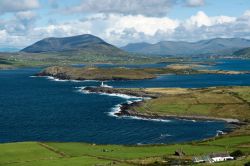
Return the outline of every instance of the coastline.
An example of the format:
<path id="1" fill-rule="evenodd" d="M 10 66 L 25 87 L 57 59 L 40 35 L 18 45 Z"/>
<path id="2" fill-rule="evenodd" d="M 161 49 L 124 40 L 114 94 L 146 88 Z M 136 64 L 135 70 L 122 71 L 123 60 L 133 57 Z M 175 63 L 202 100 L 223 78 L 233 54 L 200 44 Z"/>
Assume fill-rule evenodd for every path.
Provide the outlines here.
<path id="1" fill-rule="evenodd" d="M 145 113 L 140 112 L 133 110 L 131 110 L 131 108 L 140 104 L 146 99 L 152 99 L 157 98 L 161 96 L 161 95 L 162 94 L 143 91 L 140 89 L 132 89 L 134 90 L 123 88 L 116 88 L 96 87 L 80 87 L 79 91 L 86 91 L 83 93 L 94 93 L 105 94 L 113 96 L 118 96 L 122 97 L 127 96 L 127 98 L 140 98 L 139 100 L 131 101 L 119 104 L 119 111 L 114 111 L 110 113 L 114 116 L 121 117 L 123 117 L 121 116 L 140 118 L 140 119 L 155 120 L 160 120 L 179 119 L 196 121 L 200 120 L 201 121 L 223 121 L 229 124 L 233 124 L 239 126 L 249 124 L 246 122 L 240 121 L 239 119 L 233 118 L 224 118 L 205 116 L 199 116 L 191 115 L 193 116 L 183 115 L 160 115 L 156 113 L 147 112 Z M 101 80 L 76 80 L 64 79 L 60 79 L 54 76 L 30 76 L 33 77 L 44 77 L 48 79 L 61 82 L 70 81 L 74 82 L 89 81 L 103 81 Z"/>
<path id="2" fill-rule="evenodd" d="M 87 91 L 90 93 L 99 93 L 101 94 L 105 93 L 110 95 L 114 94 L 115 95 L 119 94 L 122 95 L 127 95 L 131 97 L 137 98 L 141 98 L 140 100 L 132 101 L 124 103 L 119 104 L 119 111 L 115 111 L 112 113 L 116 116 L 120 117 L 125 116 L 130 117 L 134 117 L 151 120 L 156 120 L 154 119 L 163 120 L 176 119 L 191 120 L 212 121 L 223 121 L 230 124 L 241 125 L 247 124 L 245 122 L 241 122 L 239 119 L 227 118 L 222 118 L 205 116 L 201 116 L 171 115 L 160 115 L 155 113 L 151 113 L 147 112 L 148 113 L 143 113 L 130 109 L 133 107 L 139 105 L 146 99 L 151 99 L 160 97 L 160 94 L 155 93 L 155 94 L 146 93 L 141 91 L 137 91 L 133 92 L 132 90 L 126 89 L 115 89 L 111 88 L 93 87 L 86 87 L 83 89 Z"/>

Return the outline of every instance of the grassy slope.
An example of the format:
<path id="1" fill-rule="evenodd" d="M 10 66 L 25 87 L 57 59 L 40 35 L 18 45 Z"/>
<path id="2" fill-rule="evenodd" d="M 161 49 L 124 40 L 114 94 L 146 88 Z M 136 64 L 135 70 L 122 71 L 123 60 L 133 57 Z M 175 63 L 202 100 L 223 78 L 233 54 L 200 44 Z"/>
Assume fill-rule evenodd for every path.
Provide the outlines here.
<path id="1" fill-rule="evenodd" d="M 250 143 L 250 135 L 246 136 L 233 136 L 231 137 L 227 136 L 220 138 L 214 139 L 204 142 L 198 142 L 186 144 L 163 145 L 139 146 L 102 145 L 94 145 L 82 143 L 44 143 L 42 144 L 34 142 L 0 144 L 0 165 L 21 166 L 30 166 L 35 165 L 42 166 L 77 165 L 92 165 L 96 164 L 109 165 L 107 164 L 116 165 L 128 165 L 134 163 L 143 163 L 147 162 L 150 163 L 156 160 L 163 160 L 164 157 L 175 159 L 173 155 L 175 150 L 182 149 L 186 154 L 185 159 L 191 159 L 195 155 L 202 155 L 214 152 L 222 152 L 227 151 L 231 152 L 237 149 L 243 150 L 246 154 L 250 154 L 250 148 L 242 146 Z M 247 158 L 242 161 L 237 161 L 237 163 L 246 162 Z"/>
<path id="2" fill-rule="evenodd" d="M 64 67 L 55 66 L 53 67 L 49 67 L 42 71 L 42 75 L 48 75 L 61 78 L 70 79 L 75 79 L 86 80 L 84 79 L 90 80 L 88 79 L 95 80 L 100 80 L 119 79 L 144 79 L 153 78 L 156 76 L 155 75 L 148 73 L 147 73 L 142 70 L 123 68 L 111 68 L 113 69 L 107 68 L 92 68 L 88 67 L 84 68 Z"/>
<path id="3" fill-rule="evenodd" d="M 57 78 L 64 79 L 83 80 L 87 79 L 88 80 L 102 80 L 123 79 L 129 80 L 144 79 L 149 79 L 157 77 L 157 75 L 162 74 L 197 74 L 201 73 L 200 71 L 189 68 L 185 68 L 175 69 L 170 67 L 162 68 L 138 68 L 140 69 L 132 68 L 103 68 L 87 67 L 81 68 L 62 66 L 54 66 L 46 68 L 42 71 L 41 71 L 40 75 L 45 76 L 53 76 Z"/>
<path id="4" fill-rule="evenodd" d="M 175 91 L 166 89 L 146 89 L 146 91 L 157 92 L 162 94 L 162 96 L 156 99 L 148 100 L 139 106 L 132 108 L 138 112 L 149 113 L 155 113 L 159 115 L 166 115 L 189 116 L 204 116 L 222 118 L 231 118 L 238 119 L 244 121 L 249 121 L 250 115 L 250 87 L 220 87 L 216 88 L 196 89 L 175 89 Z"/>
<path id="5" fill-rule="evenodd" d="M 235 52 L 234 51 L 234 55 L 239 57 L 250 58 L 250 48 L 246 48 L 239 50 Z"/>

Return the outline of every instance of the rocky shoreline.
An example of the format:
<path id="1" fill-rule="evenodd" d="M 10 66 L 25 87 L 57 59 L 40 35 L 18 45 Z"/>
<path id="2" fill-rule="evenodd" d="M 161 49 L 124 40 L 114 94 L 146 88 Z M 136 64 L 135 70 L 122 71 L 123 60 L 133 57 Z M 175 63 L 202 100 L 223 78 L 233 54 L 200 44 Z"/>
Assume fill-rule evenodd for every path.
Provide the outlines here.
<path id="1" fill-rule="evenodd" d="M 131 109 L 133 107 L 141 103 L 142 101 L 139 102 L 137 102 L 131 104 L 123 103 L 121 107 L 121 111 L 117 113 L 115 113 L 115 115 L 120 116 L 134 116 L 147 119 L 176 119 L 193 120 L 210 121 L 224 121 L 231 124 L 243 125 L 246 123 L 241 122 L 237 119 L 221 118 L 212 117 L 204 116 L 192 116 L 168 115 L 160 115 L 153 113 L 148 113 L 150 112 L 145 113 L 141 113 Z"/>
<path id="2" fill-rule="evenodd" d="M 160 94 L 156 93 L 152 93 L 146 92 L 141 89 L 136 90 L 126 89 L 122 88 L 124 89 L 115 88 L 101 87 L 85 87 L 84 90 L 95 93 L 99 93 L 116 94 L 122 94 L 136 97 L 149 98 L 156 98 L 160 96 Z"/>
<path id="3" fill-rule="evenodd" d="M 115 113 L 116 116 L 131 116 L 148 119 L 182 119 L 189 120 L 216 121 L 224 121 L 231 124 L 242 125 L 246 124 L 245 123 L 238 120 L 239 119 L 222 118 L 203 116 L 195 116 L 175 115 L 161 115 L 154 113 L 147 112 L 145 113 L 138 112 L 133 109 L 133 107 L 140 105 L 143 101 L 144 100 L 131 103 L 125 103 L 121 104 L 120 111 Z M 123 94 L 131 96 L 146 98 L 157 98 L 161 96 L 161 94 L 157 93 L 151 93 L 143 91 L 143 89 L 136 90 L 124 89 L 118 89 L 102 87 L 87 87 L 83 90 L 86 90 L 93 93 L 98 93 L 117 94 Z"/>

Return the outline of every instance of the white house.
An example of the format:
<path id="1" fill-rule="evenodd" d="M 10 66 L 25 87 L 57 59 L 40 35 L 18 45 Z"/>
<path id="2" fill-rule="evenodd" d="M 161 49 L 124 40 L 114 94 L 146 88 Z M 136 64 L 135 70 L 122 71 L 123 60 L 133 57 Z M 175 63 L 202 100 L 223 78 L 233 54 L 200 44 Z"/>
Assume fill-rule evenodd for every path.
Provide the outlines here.
<path id="1" fill-rule="evenodd" d="M 208 156 L 212 159 L 213 162 L 218 162 L 230 160 L 234 160 L 234 157 L 231 156 L 227 153 L 214 153 Z"/>
<path id="2" fill-rule="evenodd" d="M 202 156 L 194 157 L 193 160 L 194 163 L 202 163 L 206 162 L 209 163 L 220 162 L 230 160 L 234 160 L 234 157 L 231 156 L 227 153 L 213 153 L 211 154 L 206 156 Z"/>

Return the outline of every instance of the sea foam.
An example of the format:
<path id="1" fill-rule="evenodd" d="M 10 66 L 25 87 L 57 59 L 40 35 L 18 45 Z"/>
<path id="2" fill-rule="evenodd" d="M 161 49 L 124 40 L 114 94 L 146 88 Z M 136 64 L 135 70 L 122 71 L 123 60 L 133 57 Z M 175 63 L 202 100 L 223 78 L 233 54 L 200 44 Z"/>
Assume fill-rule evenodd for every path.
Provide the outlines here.
<path id="1" fill-rule="evenodd" d="M 160 122 L 171 122 L 171 120 L 163 119 L 146 118 L 135 116 L 127 116 L 125 115 L 121 117 L 116 115 L 117 113 L 121 112 L 121 109 L 122 105 L 120 104 L 115 105 L 113 108 L 112 108 L 110 112 L 108 112 L 108 115 L 111 116 L 118 118 L 132 119 L 137 120 L 151 121 Z M 136 102 L 134 101 L 135 102 L 131 101 L 127 101 L 128 105 L 129 103 L 131 104 Z M 140 101 L 135 101 L 138 102 Z"/>
<path id="2" fill-rule="evenodd" d="M 145 98 L 141 97 L 138 97 L 124 94 L 114 93 L 110 93 L 96 92 L 91 92 L 85 89 L 87 87 L 75 87 L 80 89 L 78 91 L 83 93 L 86 94 L 96 93 L 97 94 L 110 96 L 114 97 L 118 97 L 126 99 L 136 99 L 141 101 L 141 100 Z"/>
<path id="3" fill-rule="evenodd" d="M 148 97 L 138 97 L 124 94 L 114 93 L 107 93 L 91 92 L 87 90 L 84 89 L 87 87 L 75 87 L 78 88 L 78 92 L 80 92 L 86 94 L 91 94 L 96 93 L 102 95 L 113 96 L 123 98 L 127 100 L 126 103 L 127 104 L 132 104 L 138 102 L 140 102 L 144 100 L 148 100 L 152 98 Z M 172 120 L 162 119 L 146 118 L 135 116 L 122 116 L 122 117 L 115 115 L 120 112 L 121 112 L 121 110 L 122 104 L 117 104 L 113 108 L 112 107 L 110 112 L 108 112 L 108 115 L 113 117 L 120 118 L 132 119 L 139 120 L 149 121 L 162 122 L 169 122 Z"/>
<path id="4" fill-rule="evenodd" d="M 60 79 L 56 78 L 52 76 L 29 76 L 32 78 L 43 77 L 49 80 L 59 82 L 101 82 L 97 80 L 74 80 Z"/>

